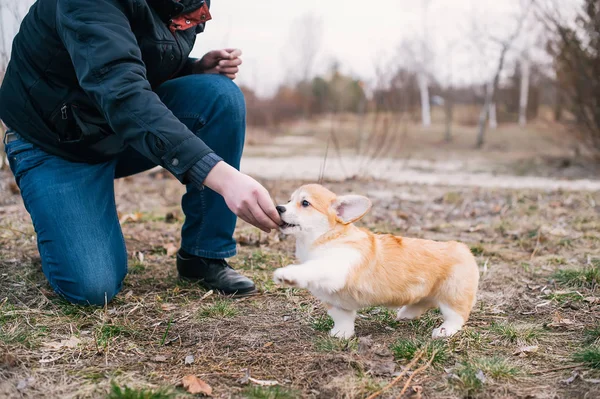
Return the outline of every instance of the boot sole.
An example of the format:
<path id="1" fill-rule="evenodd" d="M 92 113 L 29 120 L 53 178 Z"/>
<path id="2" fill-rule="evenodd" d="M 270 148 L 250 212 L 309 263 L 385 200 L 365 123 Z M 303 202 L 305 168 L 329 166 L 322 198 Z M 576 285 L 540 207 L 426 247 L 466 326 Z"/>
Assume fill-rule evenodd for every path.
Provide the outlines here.
<path id="1" fill-rule="evenodd" d="M 191 283 L 195 283 L 199 285 L 203 288 L 207 290 L 212 290 L 218 294 L 222 296 L 232 297 L 239 298 L 244 297 L 255 296 L 261 293 L 255 288 L 246 291 L 242 291 L 228 292 L 209 286 L 203 283 L 202 280 L 180 276 L 179 275 L 179 280 Z"/>

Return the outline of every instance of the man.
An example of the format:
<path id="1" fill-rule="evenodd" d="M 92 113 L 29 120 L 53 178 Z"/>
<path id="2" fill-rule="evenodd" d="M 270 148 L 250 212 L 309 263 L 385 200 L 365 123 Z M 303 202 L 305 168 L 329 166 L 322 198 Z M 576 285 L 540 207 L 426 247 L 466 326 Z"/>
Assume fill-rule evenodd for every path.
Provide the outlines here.
<path id="1" fill-rule="evenodd" d="M 161 165 L 188 187 L 181 204 L 186 217 L 182 232 L 182 243 L 177 259 L 177 269 L 182 278 L 197 280 L 207 287 L 228 294 L 246 295 L 255 292 L 254 283 L 231 269 L 224 259 L 235 255 L 236 245 L 233 236 L 237 216 L 267 232 L 277 227 L 281 220 L 266 189 L 253 179 L 238 171 L 245 135 L 245 106 L 243 96 L 233 81 L 241 63 L 239 50 L 230 49 L 209 52 L 200 60 L 188 58 L 196 38 L 211 18 L 208 0 L 38 0 L 26 16 L 14 41 L 12 55 L 0 92 L 0 117 L 9 128 L 5 141 L 9 162 L 36 230 L 43 271 L 54 291 L 73 303 L 102 305 L 118 294 L 127 271 L 127 254 L 116 211 L 113 180 Z"/>

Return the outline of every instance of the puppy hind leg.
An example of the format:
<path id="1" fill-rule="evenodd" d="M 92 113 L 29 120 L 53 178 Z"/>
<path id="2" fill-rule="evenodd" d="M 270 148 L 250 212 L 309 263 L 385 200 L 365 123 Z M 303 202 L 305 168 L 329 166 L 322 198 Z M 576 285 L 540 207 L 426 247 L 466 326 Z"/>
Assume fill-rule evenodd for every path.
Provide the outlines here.
<path id="1" fill-rule="evenodd" d="M 440 309 L 444 319 L 444 321 L 440 327 L 434 329 L 432 333 L 432 338 L 440 338 L 449 337 L 461 330 L 465 322 L 464 318 L 460 312 L 448 305 L 444 304 L 440 304 Z"/>

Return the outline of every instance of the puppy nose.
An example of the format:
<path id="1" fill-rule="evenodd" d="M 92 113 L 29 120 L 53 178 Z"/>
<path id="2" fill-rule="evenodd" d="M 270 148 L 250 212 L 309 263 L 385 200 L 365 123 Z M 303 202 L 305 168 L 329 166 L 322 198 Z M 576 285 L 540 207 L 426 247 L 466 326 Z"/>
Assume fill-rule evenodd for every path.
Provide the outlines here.
<path id="1" fill-rule="evenodd" d="M 283 206 L 276 206 L 276 210 L 277 210 L 279 214 L 285 213 L 286 212 L 286 208 Z"/>

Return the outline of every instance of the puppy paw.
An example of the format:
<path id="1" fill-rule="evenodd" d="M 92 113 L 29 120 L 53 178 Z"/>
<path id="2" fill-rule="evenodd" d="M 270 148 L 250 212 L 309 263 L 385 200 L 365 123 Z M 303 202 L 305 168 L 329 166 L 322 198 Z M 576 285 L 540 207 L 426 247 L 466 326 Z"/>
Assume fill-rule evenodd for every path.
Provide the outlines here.
<path id="1" fill-rule="evenodd" d="M 290 270 L 286 268 L 281 268 L 274 271 L 273 279 L 276 284 L 291 287 L 298 287 L 300 286 L 296 276 L 295 277 Z"/>
<path id="2" fill-rule="evenodd" d="M 462 329 L 460 327 L 450 326 L 445 326 L 443 325 L 438 328 L 434 329 L 432 333 L 432 338 L 436 339 L 439 338 L 447 338 L 452 336 Z"/>
<path id="3" fill-rule="evenodd" d="M 414 307 L 408 306 L 403 306 L 402 308 L 398 310 L 396 317 L 396 320 L 400 321 L 407 320 L 413 320 L 419 317 L 423 312 L 419 309 L 415 309 Z"/>
<path id="4" fill-rule="evenodd" d="M 354 328 L 342 329 L 335 328 L 330 331 L 330 336 L 335 338 L 344 339 L 349 339 L 353 337 L 354 335 Z"/>

